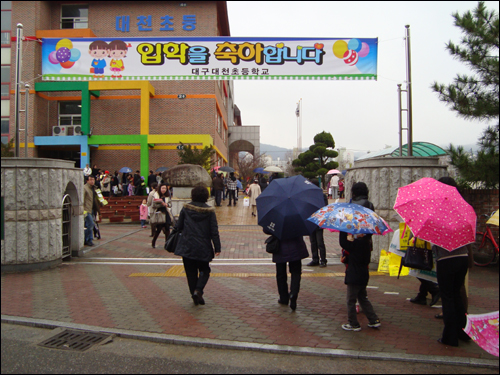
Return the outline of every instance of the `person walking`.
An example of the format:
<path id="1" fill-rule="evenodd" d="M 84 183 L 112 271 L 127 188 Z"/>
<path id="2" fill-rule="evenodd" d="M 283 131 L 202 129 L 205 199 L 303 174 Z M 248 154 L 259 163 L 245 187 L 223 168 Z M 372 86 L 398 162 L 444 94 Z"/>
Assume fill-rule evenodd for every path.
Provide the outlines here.
<path id="1" fill-rule="evenodd" d="M 93 212 L 99 212 L 100 208 L 100 204 L 99 200 L 95 191 L 95 180 L 94 176 L 90 175 L 87 180 L 87 182 L 84 186 L 84 223 L 85 227 L 84 236 L 84 244 L 87 246 L 94 246 L 93 241 L 93 231 L 95 223 L 94 224 Z"/>
<path id="2" fill-rule="evenodd" d="M 463 298 L 461 295 L 461 289 L 464 284 L 469 265 L 469 257 L 471 253 L 470 245 L 463 246 L 450 251 L 433 244 L 432 248 L 436 259 L 436 267 L 437 279 L 441 296 L 444 326 L 441 338 L 437 341 L 442 344 L 455 347 L 459 346 L 459 340 L 465 341 L 469 341 L 470 337 L 462 330 L 466 325 L 466 309 Z M 442 177 L 437 181 L 458 188 L 455 180 L 450 177 Z"/>
<path id="3" fill-rule="evenodd" d="M 339 178 L 337 175 L 333 175 L 333 176 L 330 181 L 331 193 L 331 197 L 334 199 L 338 198 L 337 191 L 338 193 L 339 183 L 338 185 Z"/>
<path id="4" fill-rule="evenodd" d="M 205 300 L 203 299 L 204 289 L 208 281 L 211 270 L 209 264 L 213 259 L 214 255 L 219 257 L 221 250 L 221 245 L 217 220 L 215 213 L 215 208 L 208 206 L 206 203 L 209 197 L 208 190 L 204 187 L 195 187 L 191 192 L 191 202 L 184 205 L 181 211 L 175 229 L 181 233 L 174 254 L 182 257 L 190 293 L 195 305 L 205 305 Z"/>
<path id="5" fill-rule="evenodd" d="M 224 188 L 223 176 L 221 172 L 220 174 L 213 178 L 213 186 L 215 194 L 215 200 L 216 206 L 220 207 L 221 205 L 222 196 Z"/>
<path id="6" fill-rule="evenodd" d="M 158 185 L 155 181 L 151 186 L 151 190 L 148 196 L 147 201 L 148 211 L 149 217 L 151 217 L 153 213 L 154 210 L 152 206 L 154 198 L 155 199 L 159 199 L 158 186 Z M 150 222 L 151 232 L 150 237 L 154 237 L 155 230 L 155 226 L 154 224 Z"/>
<path id="7" fill-rule="evenodd" d="M 168 211 L 168 207 L 170 199 L 170 193 L 167 185 L 161 184 L 158 192 L 159 194 L 159 199 L 153 201 L 153 207 L 155 211 L 152 215 L 161 214 L 165 216 L 165 222 L 161 223 L 155 223 L 155 233 L 153 237 L 152 244 L 152 248 L 155 248 L 156 241 L 161 231 L 163 231 L 165 235 L 165 240 L 166 240 L 170 232 L 171 219 Z"/>
<path id="8" fill-rule="evenodd" d="M 256 211 L 256 201 L 257 197 L 261 194 L 261 189 L 257 179 L 255 179 L 251 185 L 250 185 L 248 193 L 250 198 L 250 205 L 252 208 L 251 216 L 255 217 L 257 216 Z"/>
<path id="9" fill-rule="evenodd" d="M 290 305 L 290 307 L 294 312 L 296 309 L 298 296 L 300 289 L 301 276 L 302 270 L 302 264 L 301 260 L 310 257 L 305 243 L 302 236 L 284 240 L 280 240 L 280 251 L 272 255 L 272 260 L 275 264 L 276 270 L 276 278 L 279 296 L 278 303 L 284 305 Z M 291 276 L 290 293 L 288 289 L 287 274 L 287 262 Z M 267 235 L 272 235 L 272 232 L 265 228 L 263 230 Z"/>
<path id="10" fill-rule="evenodd" d="M 267 180 L 263 175 L 260 179 L 259 185 L 261 189 L 261 192 L 265 192 L 264 191 L 267 187 L 268 185 Z"/>
<path id="11" fill-rule="evenodd" d="M 326 253 L 326 247 L 324 241 L 324 229 L 318 227 L 309 237 L 310 239 L 311 247 L 312 261 L 306 265 L 309 266 L 316 266 L 325 267 L 327 266 Z M 311 182 L 315 185 L 319 187 L 319 179 L 311 179 Z M 328 197 L 323 192 L 324 203 L 326 207 L 328 204 Z"/>
<path id="12" fill-rule="evenodd" d="M 235 195 L 237 186 L 236 179 L 235 175 L 234 177 L 234 172 L 230 172 L 230 178 L 228 179 L 227 186 L 229 199 L 229 203 L 228 206 L 231 206 L 231 201 L 233 201 L 233 206 L 236 206 L 236 199 Z"/>
<path id="13" fill-rule="evenodd" d="M 343 329 L 349 331 L 360 331 L 361 327 L 357 318 L 356 305 L 356 301 L 358 301 L 369 322 L 368 327 L 373 328 L 377 328 L 381 326 L 380 320 L 375 312 L 371 303 L 368 299 L 366 289 L 369 279 L 369 266 L 372 248 L 372 234 L 358 235 L 352 235 L 345 232 L 339 232 L 339 243 L 343 250 L 341 261 L 346 265 L 345 278 L 344 282 L 347 286 L 347 301 L 348 323 L 341 325 Z M 368 199 L 368 189 L 365 183 L 359 182 L 354 184 L 351 190 L 352 202 L 368 208 L 374 211 L 374 206 Z"/>

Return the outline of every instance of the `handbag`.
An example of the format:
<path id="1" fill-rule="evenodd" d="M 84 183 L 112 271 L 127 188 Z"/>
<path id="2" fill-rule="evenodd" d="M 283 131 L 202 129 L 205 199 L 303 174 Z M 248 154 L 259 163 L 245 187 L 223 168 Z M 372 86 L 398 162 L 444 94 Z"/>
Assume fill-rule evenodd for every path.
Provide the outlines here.
<path id="1" fill-rule="evenodd" d="M 402 257 L 399 272 L 400 274 L 403 266 L 415 269 L 430 271 L 433 269 L 433 254 L 431 250 L 425 248 L 421 248 L 416 246 L 417 238 L 415 238 L 414 245 L 408 247 L 405 255 Z"/>
<path id="2" fill-rule="evenodd" d="M 266 248 L 266 252 L 271 254 L 275 254 L 279 253 L 280 249 L 280 240 L 275 236 L 272 235 L 265 240 Z"/>
<path id="3" fill-rule="evenodd" d="M 175 227 L 170 233 L 165 243 L 164 248 L 167 252 L 174 253 L 179 239 L 179 237 L 181 234 Z"/>
<path id="4" fill-rule="evenodd" d="M 166 222 L 166 214 L 159 210 L 155 210 L 157 211 L 154 211 L 150 218 L 150 223 L 153 224 L 157 225 L 158 224 L 165 224 Z"/>

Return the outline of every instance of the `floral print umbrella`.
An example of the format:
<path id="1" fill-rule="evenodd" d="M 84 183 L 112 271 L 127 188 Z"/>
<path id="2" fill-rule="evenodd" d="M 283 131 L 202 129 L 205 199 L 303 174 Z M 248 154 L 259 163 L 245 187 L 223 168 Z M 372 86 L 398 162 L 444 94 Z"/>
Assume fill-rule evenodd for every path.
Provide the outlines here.
<path id="1" fill-rule="evenodd" d="M 475 241 L 476 229 L 476 215 L 473 208 L 463 199 L 456 188 L 442 183 L 432 178 L 423 178 L 411 184 L 400 188 L 399 187 L 394 209 L 403 219 L 413 232 L 415 236 L 451 251 Z"/>
<path id="2" fill-rule="evenodd" d="M 483 349 L 494 356 L 499 356 L 499 311 L 483 314 L 467 314 L 467 323 L 464 330 L 471 338 L 475 342 Z"/>
<path id="3" fill-rule="evenodd" d="M 332 231 L 341 231 L 353 234 L 374 234 L 383 235 L 393 231 L 383 219 L 370 209 L 354 203 L 333 203 L 318 210 L 307 219 L 322 228 L 328 229 Z"/>

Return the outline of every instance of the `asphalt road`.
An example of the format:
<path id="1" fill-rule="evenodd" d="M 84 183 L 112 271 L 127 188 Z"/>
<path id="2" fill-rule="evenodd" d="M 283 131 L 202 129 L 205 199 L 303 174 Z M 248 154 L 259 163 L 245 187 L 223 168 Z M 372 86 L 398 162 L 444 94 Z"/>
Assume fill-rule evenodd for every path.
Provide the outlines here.
<path id="1" fill-rule="evenodd" d="M 125 339 L 116 337 L 110 343 L 92 348 L 85 352 L 78 352 L 44 348 L 36 345 L 54 334 L 51 330 L 8 324 L 1 324 L 1 373 L 113 373 L 225 373 L 229 374 L 248 373 L 404 373 L 498 374 L 498 369 L 492 369 L 464 366 L 436 365 L 408 362 L 363 360 L 265 353 L 239 350 L 226 350 L 163 344 L 139 340 Z"/>

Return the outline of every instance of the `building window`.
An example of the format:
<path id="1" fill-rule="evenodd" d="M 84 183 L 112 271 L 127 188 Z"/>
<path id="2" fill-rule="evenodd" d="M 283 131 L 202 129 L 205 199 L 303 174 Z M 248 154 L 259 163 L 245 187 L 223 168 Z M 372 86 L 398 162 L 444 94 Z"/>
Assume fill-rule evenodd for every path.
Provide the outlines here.
<path id="1" fill-rule="evenodd" d="M 11 40 L 10 36 L 11 32 L 12 1 L 1 1 L 1 46 L 7 48 L 1 48 L 1 126 L 1 143 L 8 143 L 10 134 L 9 133 L 10 111 L 10 76 L 11 72 L 10 68 L 11 58 Z"/>
<path id="2" fill-rule="evenodd" d="M 77 101 L 73 101 L 69 102 L 59 102 L 59 112 L 58 125 L 63 126 L 68 126 L 81 125 L 81 102 Z"/>
<path id="3" fill-rule="evenodd" d="M 79 4 L 75 5 L 61 5 L 61 29 L 84 29 L 88 28 L 88 4 Z"/>
<path id="4" fill-rule="evenodd" d="M 10 45 L 10 41 L 11 23 L 11 15 L 12 1 L 1 1 L 1 44 L 3 45 L 7 44 Z"/>

